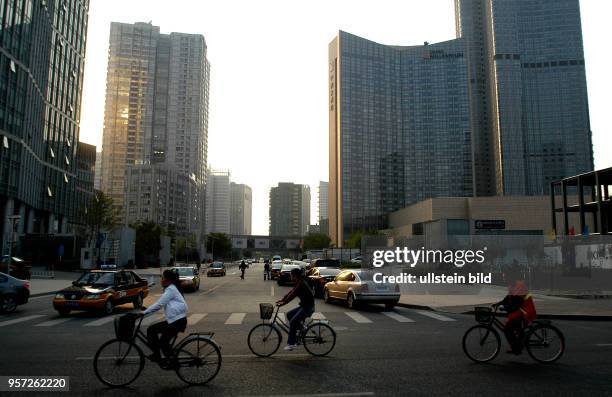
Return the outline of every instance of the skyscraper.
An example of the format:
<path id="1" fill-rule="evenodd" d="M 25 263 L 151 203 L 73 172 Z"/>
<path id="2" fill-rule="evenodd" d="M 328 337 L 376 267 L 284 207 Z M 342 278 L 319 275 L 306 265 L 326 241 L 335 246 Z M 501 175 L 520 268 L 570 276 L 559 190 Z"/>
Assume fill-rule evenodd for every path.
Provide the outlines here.
<path id="1" fill-rule="evenodd" d="M 231 181 L 230 186 L 230 233 L 233 235 L 252 235 L 252 191 L 250 187 L 244 184 L 237 184 Z"/>
<path id="2" fill-rule="evenodd" d="M 231 212 L 230 201 L 230 171 L 216 170 L 209 169 L 207 175 L 206 198 L 206 234 L 213 233 L 221 233 L 230 234 L 230 216 Z"/>
<path id="3" fill-rule="evenodd" d="M 320 181 L 319 185 L 318 194 L 318 213 L 319 233 L 329 234 L 329 213 L 328 208 L 329 184 L 328 182 Z"/>
<path id="4" fill-rule="evenodd" d="M 341 31 L 329 46 L 330 129 L 329 232 L 333 243 L 339 246 L 353 233 L 360 230 L 381 229 L 388 227 L 387 214 L 410 204 L 430 197 L 447 196 L 471 196 L 473 192 L 473 179 L 469 98 L 464 39 L 457 39 L 441 43 L 407 47 L 382 45 Z"/>
<path id="5" fill-rule="evenodd" d="M 111 196 L 126 223 L 140 219 L 140 210 L 138 206 L 130 205 L 131 214 L 126 212 L 128 194 L 133 201 L 145 200 L 164 201 L 175 210 L 168 212 L 158 205 L 150 207 L 155 212 L 146 217 L 166 227 L 172 224 L 185 226 L 186 233 L 202 236 L 204 220 L 204 188 L 206 179 L 209 85 L 210 66 L 206 56 L 207 48 L 203 35 L 178 33 L 160 34 L 160 28 L 147 23 L 111 23 L 102 161 L 102 190 Z M 127 177 L 145 174 L 165 175 L 164 180 L 167 185 L 160 189 L 164 192 L 172 192 L 179 186 L 190 186 L 189 179 L 195 183 L 195 188 L 186 189 L 184 202 L 172 203 L 181 197 L 173 194 L 162 198 L 157 188 L 159 181 L 144 177 L 152 182 L 152 186 L 140 186 L 141 196 L 134 196 L 136 191 L 128 192 L 128 187 L 136 190 L 137 186 L 129 186 Z M 177 211 L 187 206 L 190 211 Z M 128 175 L 129 167 L 135 171 Z"/>
<path id="6" fill-rule="evenodd" d="M 17 0 L 13 1 L 0 1 L 0 105 L 0 243 L 3 255 L 8 246 L 11 229 L 9 217 L 21 216 L 16 231 L 19 236 L 25 233 L 67 233 L 82 204 L 76 190 L 78 174 L 77 157 L 81 101 L 89 1 L 67 2 L 37 2 Z"/>
<path id="7" fill-rule="evenodd" d="M 483 182 L 477 193 L 495 193 L 501 195 L 534 195 L 548 193 L 550 182 L 568 176 L 593 170 L 593 161 L 579 0 L 522 0 L 504 1 L 482 0 L 455 0 L 457 36 L 465 39 L 468 47 L 472 112 L 477 130 L 474 149 L 476 179 L 482 177 Z"/>
<path id="8" fill-rule="evenodd" d="M 291 183 L 279 183 L 277 187 L 272 187 L 270 191 L 269 206 L 269 232 L 270 236 L 302 236 L 306 234 L 308 226 L 310 223 L 310 189 L 308 185 L 295 184 Z"/>

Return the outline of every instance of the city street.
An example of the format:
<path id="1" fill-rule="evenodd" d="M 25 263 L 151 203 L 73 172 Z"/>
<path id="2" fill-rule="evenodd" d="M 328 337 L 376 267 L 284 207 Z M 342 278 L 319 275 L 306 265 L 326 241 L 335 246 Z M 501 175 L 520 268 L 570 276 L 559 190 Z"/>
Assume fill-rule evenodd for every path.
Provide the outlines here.
<path id="1" fill-rule="evenodd" d="M 281 349 L 271 358 L 257 358 L 248 350 L 247 339 L 248 331 L 259 322 L 259 302 L 274 302 L 288 291 L 290 287 L 279 287 L 276 282 L 263 280 L 262 264 L 254 264 L 246 271 L 246 280 L 240 280 L 238 271 L 231 267 L 226 277 L 213 278 L 203 277 L 201 291 L 185 294 L 189 307 L 189 332 L 212 331 L 215 339 L 222 347 L 223 363 L 219 374 L 208 386 L 188 387 L 171 371 L 163 371 L 147 360 L 143 374 L 128 388 L 117 391 L 104 387 L 95 376 L 92 361 L 95 352 L 102 343 L 114 337 L 112 317 L 101 317 L 93 314 L 77 313 L 65 318 L 58 316 L 51 306 L 52 296 L 35 297 L 11 315 L 0 317 L 1 375 L 49 375 L 70 377 L 70 392 L 80 395 L 191 395 L 195 396 L 324 395 L 352 396 L 419 395 L 503 395 L 612 396 L 612 322 L 553 321 L 566 335 L 567 350 L 559 362 L 551 365 L 536 364 L 526 353 L 517 357 L 502 353 L 490 364 L 474 364 L 462 352 L 461 339 L 466 329 L 475 323 L 472 316 L 396 308 L 392 313 L 383 311 L 383 305 L 367 307 L 352 311 L 339 304 L 327 304 L 317 300 L 316 316 L 328 319 L 337 331 L 337 345 L 328 358 L 312 358 L 303 347 L 288 353 Z M 144 305 L 149 305 L 162 293 L 158 284 L 152 290 Z M 286 312 L 296 305 L 297 301 L 281 309 Z M 117 312 L 129 310 L 131 305 L 118 308 Z"/>

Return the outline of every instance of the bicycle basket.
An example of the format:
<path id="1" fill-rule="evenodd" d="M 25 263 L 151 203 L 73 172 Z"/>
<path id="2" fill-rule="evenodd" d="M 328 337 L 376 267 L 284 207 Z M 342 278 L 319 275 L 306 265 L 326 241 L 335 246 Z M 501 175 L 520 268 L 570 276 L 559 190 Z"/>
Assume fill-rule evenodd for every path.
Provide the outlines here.
<path id="1" fill-rule="evenodd" d="M 115 332 L 117 339 L 124 341 L 129 341 L 133 339 L 136 329 L 136 316 L 129 314 L 125 314 L 127 315 L 120 316 L 114 319 Z"/>
<path id="2" fill-rule="evenodd" d="M 475 314 L 475 318 L 477 322 L 482 323 L 486 323 L 490 322 L 492 313 L 492 309 L 489 307 L 476 307 L 474 308 Z"/>
<path id="3" fill-rule="evenodd" d="M 270 319 L 272 316 L 274 309 L 273 305 L 269 303 L 260 303 L 260 315 L 261 319 L 266 320 Z"/>

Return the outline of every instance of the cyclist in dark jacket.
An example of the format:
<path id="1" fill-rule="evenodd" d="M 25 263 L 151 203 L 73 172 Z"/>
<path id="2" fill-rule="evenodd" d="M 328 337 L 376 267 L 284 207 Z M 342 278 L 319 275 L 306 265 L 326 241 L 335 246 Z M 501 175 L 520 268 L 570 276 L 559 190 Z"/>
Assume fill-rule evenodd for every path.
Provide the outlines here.
<path id="1" fill-rule="evenodd" d="M 314 292 L 312 288 L 308 283 L 301 269 L 295 268 L 291 270 L 291 277 L 292 281 L 295 285 L 293 289 L 280 300 L 275 303 L 279 306 L 283 306 L 292 301 L 295 297 L 299 297 L 300 302 L 298 307 L 291 310 L 287 313 L 287 318 L 289 322 L 290 328 L 289 336 L 287 345 L 283 350 L 291 351 L 297 347 L 297 330 L 304 320 L 312 315 L 315 309 Z"/>

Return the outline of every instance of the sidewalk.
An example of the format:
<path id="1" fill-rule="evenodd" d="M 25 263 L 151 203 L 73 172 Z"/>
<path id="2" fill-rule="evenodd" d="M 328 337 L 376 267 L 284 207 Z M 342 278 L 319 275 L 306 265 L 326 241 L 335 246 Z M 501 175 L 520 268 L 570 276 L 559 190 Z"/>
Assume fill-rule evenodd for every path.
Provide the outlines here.
<path id="1" fill-rule="evenodd" d="M 417 291 L 403 292 L 400 299 L 399 306 L 460 314 L 473 313 L 474 306 L 486 306 L 500 301 L 507 293 L 506 288 L 498 286 L 455 286 L 444 290 L 445 294 L 437 293 L 443 291 Z M 608 292 L 601 294 L 602 299 L 589 299 L 594 295 L 590 294 L 583 296 L 575 295 L 571 298 L 547 295 L 540 291 L 532 293 L 539 318 L 546 319 L 563 319 L 612 321 L 612 300 Z"/>

